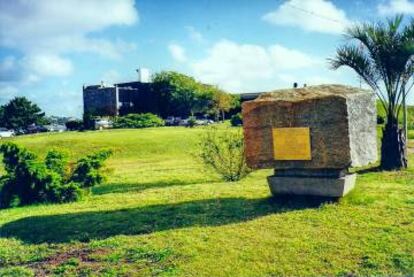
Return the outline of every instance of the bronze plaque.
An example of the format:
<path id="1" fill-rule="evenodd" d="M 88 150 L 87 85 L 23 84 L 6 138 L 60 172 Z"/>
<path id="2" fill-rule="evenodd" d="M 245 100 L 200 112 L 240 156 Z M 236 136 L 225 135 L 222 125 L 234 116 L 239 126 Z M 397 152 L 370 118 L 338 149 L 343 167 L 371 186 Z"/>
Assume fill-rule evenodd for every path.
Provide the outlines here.
<path id="1" fill-rule="evenodd" d="M 310 129 L 307 127 L 290 127 L 286 128 L 273 128 L 272 132 L 273 138 L 273 142 L 274 160 L 311 160 Z"/>

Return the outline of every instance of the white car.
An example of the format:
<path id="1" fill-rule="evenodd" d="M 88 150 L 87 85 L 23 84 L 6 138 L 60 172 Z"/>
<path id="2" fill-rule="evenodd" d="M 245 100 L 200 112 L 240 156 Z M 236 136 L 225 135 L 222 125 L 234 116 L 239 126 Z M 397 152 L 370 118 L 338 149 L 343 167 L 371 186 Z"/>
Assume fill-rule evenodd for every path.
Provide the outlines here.
<path id="1" fill-rule="evenodd" d="M 14 131 L 6 129 L 7 128 L 0 128 L 0 138 L 6 138 L 14 136 Z"/>

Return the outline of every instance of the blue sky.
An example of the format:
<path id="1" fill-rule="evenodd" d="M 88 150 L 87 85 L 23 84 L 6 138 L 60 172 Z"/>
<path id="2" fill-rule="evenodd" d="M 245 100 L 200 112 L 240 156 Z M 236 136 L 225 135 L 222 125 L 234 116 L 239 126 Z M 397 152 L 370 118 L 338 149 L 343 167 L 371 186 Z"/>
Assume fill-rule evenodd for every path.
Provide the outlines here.
<path id="1" fill-rule="evenodd" d="M 144 67 L 150 69 L 152 73 L 164 70 L 176 70 L 193 76 L 202 82 L 214 84 L 231 92 L 254 92 L 290 87 L 294 81 L 303 84 L 340 83 L 359 86 L 359 80 L 353 72 L 347 69 L 332 71 L 328 68 L 326 59 L 334 55 L 336 47 L 344 41 L 341 35 L 344 28 L 351 23 L 382 19 L 397 13 L 414 14 L 414 1 L 408 0 L 361 1 L 295 0 L 262 0 L 258 1 L 244 0 L 182 0 L 178 1 L 160 0 L 0 0 L 0 105 L 17 96 L 25 96 L 36 102 L 50 115 L 80 116 L 82 112 L 82 84 L 97 84 L 101 81 L 108 83 L 137 80 L 135 68 Z M 412 95 L 409 102 L 414 103 Z"/>

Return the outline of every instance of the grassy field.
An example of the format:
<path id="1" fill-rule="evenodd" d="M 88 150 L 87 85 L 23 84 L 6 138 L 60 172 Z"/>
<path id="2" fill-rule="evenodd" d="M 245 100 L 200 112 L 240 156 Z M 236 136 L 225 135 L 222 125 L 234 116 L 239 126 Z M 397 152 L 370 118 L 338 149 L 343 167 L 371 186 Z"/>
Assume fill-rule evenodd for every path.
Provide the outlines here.
<path id="1" fill-rule="evenodd" d="M 13 140 L 42 155 L 50 148 L 62 149 L 73 159 L 100 148 L 111 148 L 116 152 L 108 162 L 109 181 L 104 185 L 94 188 L 91 195 L 80 202 L 60 205 L 42 205 L 0 210 L 0 276 L 30 276 L 34 275 L 83 276 L 261 276 L 299 275 L 304 276 L 326 275 L 331 276 L 414 275 L 414 155 L 410 156 L 410 169 L 400 172 L 383 172 L 361 171 L 358 177 L 356 189 L 349 195 L 339 201 L 327 201 L 322 199 L 297 197 L 285 198 L 271 198 L 265 177 L 271 174 L 271 170 L 256 171 L 240 182 L 224 183 L 212 173 L 205 170 L 193 156 L 197 140 L 203 129 L 159 128 L 140 130 L 119 130 L 96 132 L 49 134 L 17 138 Z"/>

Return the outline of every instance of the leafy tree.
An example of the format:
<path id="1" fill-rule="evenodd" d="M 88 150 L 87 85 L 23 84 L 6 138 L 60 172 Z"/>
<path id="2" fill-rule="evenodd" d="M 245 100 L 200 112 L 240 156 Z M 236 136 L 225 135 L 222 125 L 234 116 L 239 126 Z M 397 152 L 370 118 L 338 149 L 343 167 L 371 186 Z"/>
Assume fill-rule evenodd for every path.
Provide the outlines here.
<path id="1" fill-rule="evenodd" d="M 230 94 L 226 93 L 222 91 L 218 91 L 214 94 L 213 99 L 213 107 L 214 111 L 216 111 L 217 118 L 218 120 L 220 114 L 223 121 L 225 120 L 225 112 L 227 112 L 234 107 L 235 107 L 236 103 L 236 97 Z"/>
<path id="2" fill-rule="evenodd" d="M 386 170 L 399 169 L 407 166 L 407 159 L 405 133 L 399 126 L 398 118 L 401 112 L 403 99 L 405 99 L 413 86 L 414 58 L 414 20 L 403 26 L 403 16 L 400 15 L 390 19 L 385 23 L 380 22 L 372 24 L 359 24 L 347 29 L 346 36 L 348 43 L 342 46 L 337 49 L 336 57 L 330 60 L 331 65 L 333 69 L 345 66 L 352 68 L 375 92 L 381 102 L 386 114 L 386 123 L 383 129 L 382 145 L 381 152 L 381 167 Z"/>
<path id="3" fill-rule="evenodd" d="M 183 74 L 171 71 L 164 71 L 154 75 L 154 83 L 155 89 L 160 95 L 162 116 L 164 117 L 172 115 L 175 116 L 186 116 L 193 115 L 196 113 L 206 113 L 223 114 L 234 106 L 234 97 L 221 90 L 214 86 L 203 84 L 190 77 Z"/>
<path id="4" fill-rule="evenodd" d="M 195 98 L 196 82 L 193 78 L 176 72 L 170 71 L 164 71 L 159 73 L 155 74 L 153 81 L 157 92 L 160 93 L 162 108 L 161 106 L 162 115 L 163 117 L 171 115 L 176 116 L 187 116 L 191 114 L 196 104 Z"/>
<path id="5" fill-rule="evenodd" d="M 24 97 L 16 97 L 7 104 L 2 107 L 0 114 L 0 124 L 7 128 L 12 129 L 26 128 L 28 126 L 32 124 L 40 124 L 44 123 L 45 117 L 45 113 L 35 104 L 30 101 Z"/>

